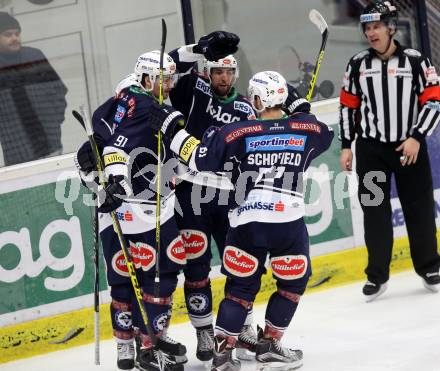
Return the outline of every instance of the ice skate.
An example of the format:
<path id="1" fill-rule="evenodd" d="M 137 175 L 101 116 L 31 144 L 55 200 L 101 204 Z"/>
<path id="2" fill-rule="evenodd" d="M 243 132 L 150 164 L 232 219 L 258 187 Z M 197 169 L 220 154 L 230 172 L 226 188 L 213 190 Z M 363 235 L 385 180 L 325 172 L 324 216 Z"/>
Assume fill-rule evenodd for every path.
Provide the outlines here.
<path id="1" fill-rule="evenodd" d="M 258 363 L 257 368 L 259 370 L 269 371 L 271 370 L 284 371 L 296 369 L 302 366 L 303 352 L 300 350 L 294 350 L 282 346 L 279 340 L 272 338 L 264 338 L 262 329 L 258 327 L 258 342 L 256 348 L 256 359 Z"/>
<path id="2" fill-rule="evenodd" d="M 200 361 L 207 362 L 213 358 L 214 340 L 214 331 L 212 325 L 196 328 L 197 334 L 197 347 L 196 356 Z"/>
<path id="3" fill-rule="evenodd" d="M 374 300 L 379 296 L 384 293 L 387 288 L 387 283 L 380 284 L 369 281 L 367 281 L 364 286 L 363 289 L 363 294 L 365 295 L 366 301 L 366 302 L 370 302 Z"/>
<path id="4" fill-rule="evenodd" d="M 425 274 L 422 278 L 424 287 L 430 291 L 434 292 L 438 292 L 440 289 L 440 276 L 439 272 L 432 272 L 434 273 L 429 273 Z"/>
<path id="5" fill-rule="evenodd" d="M 251 325 L 244 325 L 241 332 L 238 337 L 238 340 L 236 344 L 236 355 L 238 359 L 245 360 L 255 360 L 255 354 L 257 342 L 257 336 L 254 330 Z"/>
<path id="6" fill-rule="evenodd" d="M 215 337 L 214 342 L 214 355 L 212 364 L 211 371 L 239 371 L 241 367 L 240 361 L 233 358 L 232 353 L 234 348 L 229 345 L 226 338 Z"/>
<path id="7" fill-rule="evenodd" d="M 124 370 L 130 370 L 134 368 L 135 364 L 134 365 L 135 351 L 133 341 L 129 341 L 117 340 L 117 365 L 119 369 Z"/>
<path id="8" fill-rule="evenodd" d="M 155 349 L 157 348 L 144 349 L 146 348 L 140 350 L 138 368 L 142 371 L 184 371 L 184 362 L 180 362 L 176 360 L 176 356 L 174 356 Z"/>

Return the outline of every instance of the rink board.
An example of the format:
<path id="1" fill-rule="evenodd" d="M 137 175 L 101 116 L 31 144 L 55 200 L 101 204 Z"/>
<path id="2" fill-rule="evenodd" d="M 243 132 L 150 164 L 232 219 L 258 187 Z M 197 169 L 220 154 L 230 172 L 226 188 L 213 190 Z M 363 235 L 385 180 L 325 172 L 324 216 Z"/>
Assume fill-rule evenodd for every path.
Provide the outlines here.
<path id="1" fill-rule="evenodd" d="M 86 206 L 89 196 L 80 184 L 73 166 L 72 155 L 64 155 L 56 158 L 0 169 L 0 283 L 0 363 L 93 341 L 93 313 L 90 307 L 93 301 L 93 250 L 91 220 L 92 208 Z M 307 214 L 306 220 L 311 240 L 311 250 L 314 274 L 310 282 L 310 291 L 363 279 L 366 256 L 363 239 L 362 218 L 356 196 L 351 194 L 343 187 L 345 175 L 338 170 L 339 142 L 335 139 L 330 150 L 311 165 L 314 174 L 306 192 Z M 396 240 L 392 266 L 393 272 L 409 269 L 411 265 L 403 218 L 398 199 L 392 199 L 395 236 L 403 238 Z M 315 111 L 321 119 L 335 129 L 338 117 L 336 100 L 314 105 Z M 182 288 L 175 294 L 173 322 L 187 321 Z M 107 303 L 101 307 L 101 331 L 103 339 L 110 337 L 111 333 Z M 269 273 L 264 279 L 257 302 L 264 302 L 275 288 Z M 109 303 L 109 295 L 105 280 L 105 269 L 101 255 L 101 302 Z M 213 287 L 216 308 L 223 294 L 223 278 L 214 278 Z M 436 136 L 430 143 L 431 159 L 435 164 L 439 153 Z M 434 188 L 439 188 L 438 170 L 433 166 Z M 440 202 L 440 190 L 435 189 L 437 220 Z M 219 265 L 219 260 L 217 255 L 214 260 L 214 265 Z M 62 344 L 52 344 L 63 340 Z"/>

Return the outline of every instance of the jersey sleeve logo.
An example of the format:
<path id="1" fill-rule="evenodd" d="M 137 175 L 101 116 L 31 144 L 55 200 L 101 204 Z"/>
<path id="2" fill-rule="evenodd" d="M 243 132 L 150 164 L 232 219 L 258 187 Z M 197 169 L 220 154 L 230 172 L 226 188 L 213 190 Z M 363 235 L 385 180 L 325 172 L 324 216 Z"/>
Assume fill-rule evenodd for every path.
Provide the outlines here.
<path id="1" fill-rule="evenodd" d="M 239 101 L 234 101 L 234 109 L 242 112 L 248 115 L 252 113 L 253 113 L 253 111 L 251 107 L 247 103 Z"/>
<path id="2" fill-rule="evenodd" d="M 198 78 L 196 82 L 195 88 L 199 90 L 205 94 L 210 96 L 212 95 L 210 85 L 204 81 L 200 78 Z"/>
<path id="3" fill-rule="evenodd" d="M 259 132 L 263 131 L 263 126 L 260 124 L 256 125 L 254 125 L 240 128 L 235 130 L 228 134 L 225 138 L 225 143 L 229 143 L 247 134 L 250 134 Z"/>
<path id="4" fill-rule="evenodd" d="M 126 112 L 126 110 L 123 106 L 119 105 L 118 104 L 117 109 L 114 117 L 114 121 L 118 123 L 120 123 L 124 117 Z"/>
<path id="5" fill-rule="evenodd" d="M 200 143 L 200 141 L 194 137 L 190 136 L 183 144 L 180 150 L 179 155 L 182 159 L 183 161 L 188 162 L 191 155 Z"/>
<path id="6" fill-rule="evenodd" d="M 104 155 L 104 164 L 106 167 L 110 165 L 117 164 L 123 164 L 127 163 L 127 159 L 122 155 L 118 153 L 114 152 L 112 153 L 111 153 Z"/>

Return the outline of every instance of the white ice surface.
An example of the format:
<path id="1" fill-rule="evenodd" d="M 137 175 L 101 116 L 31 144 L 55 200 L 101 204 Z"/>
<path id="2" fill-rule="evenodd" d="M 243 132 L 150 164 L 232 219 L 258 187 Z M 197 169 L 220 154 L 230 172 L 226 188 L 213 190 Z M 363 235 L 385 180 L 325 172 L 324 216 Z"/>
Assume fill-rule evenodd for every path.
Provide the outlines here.
<path id="1" fill-rule="evenodd" d="M 287 345 L 302 349 L 304 353 L 304 366 L 299 370 L 308 371 L 378 371 L 385 370 L 408 371 L 440 371 L 440 293 L 430 293 L 422 285 L 421 279 L 414 273 L 406 272 L 391 277 L 387 291 L 373 302 L 365 303 L 361 292 L 362 282 L 304 296 L 292 323 L 282 341 Z M 0 365 L 0 370 L 17 371 L 116 371 L 116 352 L 114 340 L 101 341 L 101 366 L 94 366 L 94 348 L 93 344 L 8 363 Z M 188 323 L 173 326 L 169 334 L 187 346 L 189 362 L 184 370 L 204 371 L 204 367 L 195 357 L 195 333 Z M 264 305 L 258 305 L 254 309 L 255 323 L 264 324 Z M 242 363 L 242 371 L 255 370 L 255 362 Z"/>

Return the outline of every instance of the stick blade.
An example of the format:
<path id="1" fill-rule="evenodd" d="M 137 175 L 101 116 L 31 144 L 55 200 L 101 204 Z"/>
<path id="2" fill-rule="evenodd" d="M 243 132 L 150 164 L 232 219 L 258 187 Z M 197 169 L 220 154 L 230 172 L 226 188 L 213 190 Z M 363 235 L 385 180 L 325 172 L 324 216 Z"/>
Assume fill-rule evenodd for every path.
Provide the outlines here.
<path id="1" fill-rule="evenodd" d="M 309 18 L 312 23 L 316 25 L 316 26 L 320 31 L 321 35 L 322 34 L 328 29 L 328 26 L 325 20 L 321 14 L 315 9 L 312 9 L 309 13 Z"/>
<path id="2" fill-rule="evenodd" d="M 162 18 L 161 22 L 162 24 L 162 35 L 161 46 L 164 50 L 165 47 L 167 35 L 167 28 L 165 20 Z"/>
<path id="3" fill-rule="evenodd" d="M 79 123 L 80 123 L 82 127 L 86 130 L 85 124 L 84 120 L 82 116 L 78 111 L 74 110 L 72 110 L 72 114 Z"/>

